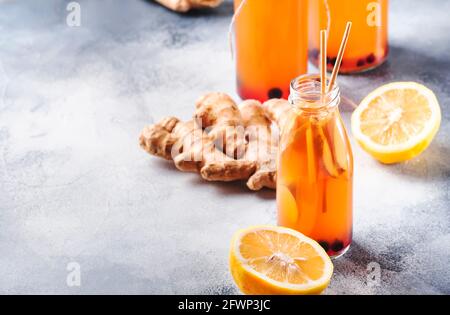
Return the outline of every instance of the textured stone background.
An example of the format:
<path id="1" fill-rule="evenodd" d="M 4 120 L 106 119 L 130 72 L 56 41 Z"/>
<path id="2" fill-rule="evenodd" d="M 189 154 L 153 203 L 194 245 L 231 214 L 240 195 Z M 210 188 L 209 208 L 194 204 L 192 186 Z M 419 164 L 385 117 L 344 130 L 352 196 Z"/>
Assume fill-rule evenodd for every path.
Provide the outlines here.
<path id="1" fill-rule="evenodd" d="M 274 192 L 251 193 L 240 184 L 211 184 L 202 182 L 197 175 L 178 173 L 171 164 L 148 156 L 138 148 L 137 138 L 142 126 L 168 115 L 190 118 L 195 98 L 208 91 L 225 91 L 234 95 L 234 69 L 227 47 L 227 28 L 233 11 L 230 1 L 217 10 L 181 15 L 170 12 L 150 1 L 132 0 L 79 1 L 82 9 L 82 26 L 71 28 L 66 25 L 66 1 L 3 1 L 0 8 L 0 293 L 180 293 L 205 294 L 238 293 L 228 272 L 227 255 L 230 238 L 235 229 L 255 224 L 274 224 L 276 219 Z M 356 174 L 354 243 L 349 252 L 335 263 L 335 274 L 327 294 L 450 293 L 450 106 L 450 42 L 449 1 L 392 0 L 390 20 L 391 55 L 389 61 L 377 70 L 363 75 L 343 76 L 339 79 L 344 95 L 356 102 L 374 88 L 389 81 L 410 80 L 424 83 L 436 92 L 443 110 L 442 126 L 436 140 L 424 154 L 410 162 L 393 166 L 380 165 L 354 145 Z M 81 265 L 81 287 L 66 286 L 67 266 L 72 261 Z M 381 281 L 375 287 L 367 284 L 369 262 L 378 262 L 381 267 Z M 348 125 L 350 108 L 344 105 L 342 109 Z"/>

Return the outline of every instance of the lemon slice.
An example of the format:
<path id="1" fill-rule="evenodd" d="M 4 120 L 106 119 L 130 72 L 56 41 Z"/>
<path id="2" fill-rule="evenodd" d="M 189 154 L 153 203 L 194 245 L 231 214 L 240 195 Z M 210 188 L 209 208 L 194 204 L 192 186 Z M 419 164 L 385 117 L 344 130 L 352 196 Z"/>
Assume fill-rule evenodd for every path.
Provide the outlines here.
<path id="1" fill-rule="evenodd" d="M 382 86 L 370 93 L 353 113 L 351 121 L 353 135 L 364 150 L 383 163 L 395 163 L 408 160 L 418 155 L 426 149 L 433 139 L 439 129 L 441 118 L 441 111 L 436 97 L 431 90 L 420 84 L 412 82 L 396 82 Z"/>
<path id="2" fill-rule="evenodd" d="M 255 226 L 237 232 L 234 236 L 231 244 L 230 257 L 230 270 L 237 285 L 243 293 L 250 294 L 320 294 L 328 285 L 333 272 L 333 266 L 329 257 L 319 244 L 313 240 L 294 230 L 288 228 L 273 226 Z"/>
<path id="3" fill-rule="evenodd" d="M 278 208 L 280 212 L 278 214 L 278 224 L 284 226 L 291 228 L 296 228 L 298 217 L 298 211 L 296 201 L 292 193 L 289 188 L 281 184 L 279 184 L 276 189 Z M 281 208 L 284 211 L 280 211 Z"/>

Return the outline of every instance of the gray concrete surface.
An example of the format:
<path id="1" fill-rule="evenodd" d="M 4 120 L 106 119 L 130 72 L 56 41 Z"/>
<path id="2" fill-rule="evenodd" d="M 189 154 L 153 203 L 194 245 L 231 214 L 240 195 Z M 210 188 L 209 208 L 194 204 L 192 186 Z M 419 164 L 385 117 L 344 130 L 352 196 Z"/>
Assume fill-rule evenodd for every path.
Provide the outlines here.
<path id="1" fill-rule="evenodd" d="M 236 229 L 256 224 L 274 224 L 276 219 L 274 192 L 251 193 L 240 184 L 205 184 L 195 174 L 181 174 L 170 164 L 147 155 L 138 148 L 137 138 L 142 126 L 168 115 L 190 118 L 195 98 L 208 91 L 225 91 L 235 96 L 233 63 L 228 52 L 226 34 L 233 7 L 229 1 L 217 10 L 181 15 L 170 12 L 150 1 L 84 0 L 81 4 L 81 27 L 66 26 L 66 1 L 0 1 L 0 293 L 56 293 L 67 294 L 124 293 L 213 294 L 238 293 L 229 274 L 227 258 L 230 239 Z M 344 95 L 356 102 L 377 86 L 390 81 L 410 80 L 424 83 L 436 92 L 443 110 L 442 126 L 436 139 L 425 153 L 410 162 L 392 166 L 381 166 L 355 145 L 354 243 L 349 252 L 335 263 L 335 273 L 326 294 L 411 294 L 450 294 L 450 104 L 450 42 L 449 1 L 424 1 L 392 0 L 390 24 L 391 54 L 388 62 L 373 72 L 338 78 Z M 67 286 L 68 266 L 73 261 L 81 267 L 81 286 Z M 381 266 L 380 281 L 369 281 L 371 262 Z M 344 117 L 348 126 L 349 106 L 343 106 Z"/>

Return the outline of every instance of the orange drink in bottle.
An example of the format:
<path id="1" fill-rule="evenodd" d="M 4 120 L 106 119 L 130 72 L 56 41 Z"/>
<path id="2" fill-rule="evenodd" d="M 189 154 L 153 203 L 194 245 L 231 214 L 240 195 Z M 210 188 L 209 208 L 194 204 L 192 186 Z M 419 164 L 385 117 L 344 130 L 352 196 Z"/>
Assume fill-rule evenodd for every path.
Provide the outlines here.
<path id="1" fill-rule="evenodd" d="M 347 250 L 352 240 L 352 198 L 353 164 L 352 152 L 347 134 L 339 112 L 340 93 L 337 85 L 321 100 L 320 79 L 319 75 L 303 75 L 292 81 L 289 100 L 292 105 L 292 113 L 282 132 L 279 149 L 277 181 L 277 194 L 278 224 L 297 230 L 320 243 L 330 256 L 339 256 Z"/>
<path id="2" fill-rule="evenodd" d="M 388 12 L 389 0 L 309 0 L 309 57 L 311 62 L 317 66 L 319 57 L 319 44 L 320 30 L 324 29 L 328 30 L 327 55 L 328 70 L 331 71 L 334 65 L 341 41 L 342 31 L 348 21 L 353 22 L 352 33 L 347 45 L 345 53 L 340 69 L 340 73 L 349 73 L 362 71 L 374 68 L 382 63 L 386 60 L 388 53 Z"/>
<path id="3" fill-rule="evenodd" d="M 242 99 L 256 99 L 262 101 L 272 98 L 285 98 L 289 97 L 289 85 L 292 78 L 307 72 L 308 39 L 308 0 L 234 0 L 236 15 L 235 28 L 236 38 L 236 59 L 237 87 L 238 93 Z M 237 10 L 242 2 L 245 1 L 239 11 Z"/>

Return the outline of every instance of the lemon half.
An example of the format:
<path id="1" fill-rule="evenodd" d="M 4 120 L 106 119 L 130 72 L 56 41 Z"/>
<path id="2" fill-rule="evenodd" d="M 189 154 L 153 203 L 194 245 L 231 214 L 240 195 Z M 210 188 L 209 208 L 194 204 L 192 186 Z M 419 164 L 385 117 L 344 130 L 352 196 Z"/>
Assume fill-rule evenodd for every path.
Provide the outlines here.
<path id="1" fill-rule="evenodd" d="M 288 228 L 275 226 L 255 226 L 237 232 L 233 238 L 230 253 L 230 270 L 237 285 L 244 294 L 317 294 L 323 291 L 328 285 L 333 272 L 333 265 L 329 257 L 319 244 L 313 240 L 294 230 Z"/>
<path id="2" fill-rule="evenodd" d="M 439 129 L 441 120 L 441 110 L 435 94 L 425 86 L 414 82 L 396 82 L 381 86 L 366 96 L 352 115 L 351 123 L 353 135 L 362 148 L 378 160 L 388 164 L 406 161 L 422 153 L 429 145 Z"/>

